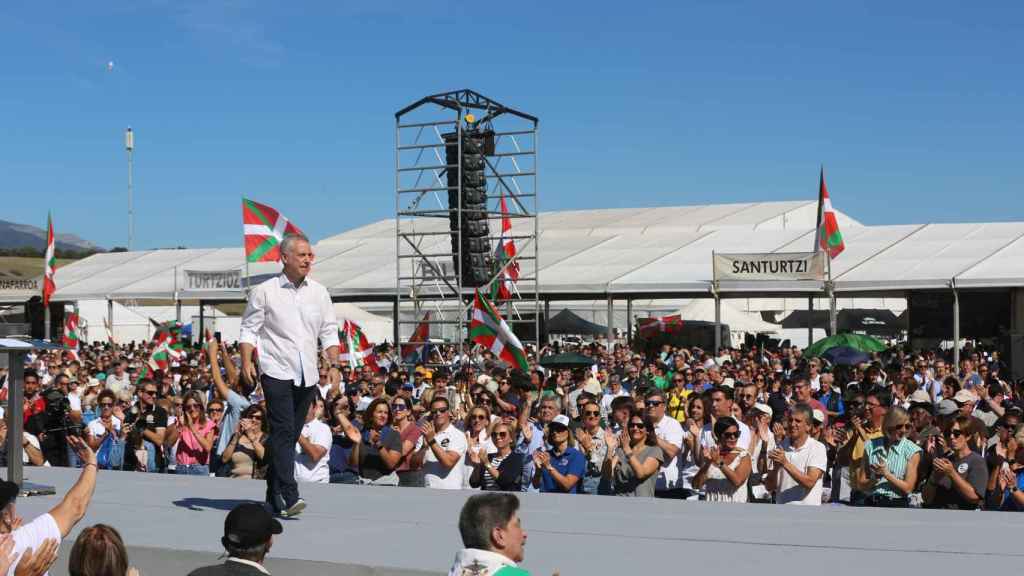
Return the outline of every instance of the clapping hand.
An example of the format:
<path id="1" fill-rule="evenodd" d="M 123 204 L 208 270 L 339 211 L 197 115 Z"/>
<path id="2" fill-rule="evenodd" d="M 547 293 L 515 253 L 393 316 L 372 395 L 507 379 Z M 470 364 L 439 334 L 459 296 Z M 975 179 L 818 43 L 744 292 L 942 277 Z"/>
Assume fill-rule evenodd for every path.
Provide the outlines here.
<path id="1" fill-rule="evenodd" d="M 884 458 L 880 458 L 877 463 L 871 464 L 871 470 L 877 477 L 884 478 L 888 472 L 886 460 Z"/>
<path id="2" fill-rule="evenodd" d="M 627 431 L 623 430 L 620 436 L 619 440 L 619 444 L 622 450 L 627 456 L 631 456 L 634 450 L 633 449 L 632 444 Z"/>
<path id="3" fill-rule="evenodd" d="M 772 435 L 769 425 L 768 421 L 765 419 L 758 419 L 757 430 L 758 435 L 762 442 L 767 443 L 770 439 Z"/>
<path id="4" fill-rule="evenodd" d="M 780 422 L 775 422 L 772 426 L 772 430 L 775 437 L 777 443 L 781 443 L 785 436 L 785 430 L 783 426 Z"/>
<path id="5" fill-rule="evenodd" d="M 938 458 L 933 461 L 933 465 L 936 470 L 944 475 L 951 476 L 954 470 L 953 464 L 949 459 L 945 458 Z"/>
<path id="6" fill-rule="evenodd" d="M 593 443 L 592 438 L 589 433 L 587 433 L 582 427 L 575 430 L 575 436 L 577 441 L 584 450 L 589 452 L 592 448 Z"/>
<path id="7" fill-rule="evenodd" d="M 721 461 L 721 454 L 717 449 L 705 447 L 702 450 L 702 457 L 704 461 L 716 466 L 720 465 Z"/>
<path id="8" fill-rule="evenodd" d="M 58 545 L 55 539 L 50 538 L 45 540 L 35 552 L 30 548 L 25 549 L 19 561 L 15 570 L 15 576 L 41 576 L 46 573 L 53 564 L 57 558 Z"/>
<path id="9" fill-rule="evenodd" d="M 1016 485 L 1017 481 L 1016 474 L 1008 468 L 1002 468 L 999 473 L 998 481 L 1000 490 L 1004 491 L 1008 489 L 1012 486 Z"/>
<path id="10" fill-rule="evenodd" d="M 776 448 L 768 452 L 768 458 L 773 462 L 778 464 L 782 464 L 786 461 L 785 452 L 780 448 Z"/>
<path id="11" fill-rule="evenodd" d="M 425 422 L 420 428 L 426 443 L 430 444 L 429 443 L 435 439 L 436 432 L 434 425 L 430 422 Z"/>
<path id="12" fill-rule="evenodd" d="M 608 429 L 605 433 L 605 441 L 608 448 L 608 453 L 613 455 L 619 444 L 618 437 Z"/>

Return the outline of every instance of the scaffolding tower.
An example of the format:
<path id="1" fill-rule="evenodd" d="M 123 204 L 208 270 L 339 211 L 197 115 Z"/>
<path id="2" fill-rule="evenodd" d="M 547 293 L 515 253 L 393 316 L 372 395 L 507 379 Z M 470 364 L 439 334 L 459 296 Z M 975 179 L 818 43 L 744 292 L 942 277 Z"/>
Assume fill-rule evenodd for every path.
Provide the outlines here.
<path id="1" fill-rule="evenodd" d="M 504 286 L 503 294 L 492 298 L 495 307 L 524 344 L 539 342 L 541 309 L 538 297 L 538 256 L 537 187 L 538 119 L 467 89 L 424 97 L 396 113 L 395 187 L 396 191 L 396 342 L 399 350 L 422 350 L 422 328 L 427 328 L 430 339 L 458 345 L 460 357 L 467 351 L 468 328 L 476 289 L 491 297 L 496 286 Z M 511 260 L 503 259 L 502 244 L 512 241 L 516 254 Z M 507 275 L 511 265 L 518 266 L 518 281 L 510 282 Z M 427 365 L 437 364 L 437 357 L 417 358 Z M 503 219 L 511 224 L 511 231 L 503 231 Z M 414 363 L 413 357 L 404 357 L 402 364 Z"/>

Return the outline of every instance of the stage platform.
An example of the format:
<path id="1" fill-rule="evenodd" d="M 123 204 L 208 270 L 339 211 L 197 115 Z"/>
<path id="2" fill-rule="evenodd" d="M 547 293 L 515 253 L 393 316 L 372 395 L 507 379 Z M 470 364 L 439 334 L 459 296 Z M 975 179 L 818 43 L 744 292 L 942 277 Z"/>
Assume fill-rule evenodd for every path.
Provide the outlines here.
<path id="1" fill-rule="evenodd" d="M 726 573 L 788 574 L 826 569 L 825 574 L 862 576 L 867 572 L 930 574 L 983 573 L 1017 573 L 1024 562 L 1024 547 L 1020 546 L 1024 515 L 1013 513 L 865 509 L 831 506 L 815 508 L 763 505 L 737 505 L 605 497 L 540 495 L 522 495 L 521 516 L 528 534 L 524 566 L 535 576 L 587 574 Z M 446 573 L 460 542 L 457 530 L 458 510 L 470 492 L 333 485 L 302 485 L 302 494 L 310 506 L 299 519 L 284 521 L 284 533 L 275 542 L 268 565 L 274 574 L 415 576 Z M 130 549 L 131 561 L 148 576 L 184 574 L 196 566 L 218 562 L 224 515 L 238 502 L 263 500 L 263 482 L 101 471 L 93 503 L 79 528 L 102 521 L 118 528 Z M 77 476 L 77 470 L 26 468 L 28 480 L 55 486 L 63 495 Z M 57 495 L 19 499 L 19 513 L 28 520 L 54 506 Z M 61 549 L 62 558 L 51 574 L 64 576 L 73 534 Z"/>

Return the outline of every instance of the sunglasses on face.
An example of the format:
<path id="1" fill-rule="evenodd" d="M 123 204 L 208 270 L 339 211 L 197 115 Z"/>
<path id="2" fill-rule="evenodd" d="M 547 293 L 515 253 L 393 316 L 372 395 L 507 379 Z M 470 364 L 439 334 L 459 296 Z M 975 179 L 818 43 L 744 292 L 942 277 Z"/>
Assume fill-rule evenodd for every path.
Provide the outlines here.
<path id="1" fill-rule="evenodd" d="M 223 413 L 225 409 L 221 408 L 210 408 L 206 411 L 211 414 L 216 413 Z"/>
<path id="2" fill-rule="evenodd" d="M 510 434 L 507 432 L 502 431 L 500 432 L 495 432 L 494 435 L 495 438 L 504 438 L 509 436 Z"/>
<path id="3" fill-rule="evenodd" d="M 948 436 L 951 438 L 956 438 L 961 437 L 965 434 L 959 429 L 955 429 L 948 432 Z"/>
<path id="4" fill-rule="evenodd" d="M 446 407 L 443 407 L 439 408 L 430 410 L 432 414 L 436 416 L 439 415 L 444 414 L 448 412 L 448 408 Z"/>
<path id="5" fill-rule="evenodd" d="M 407 410 L 407 406 L 404 404 L 400 403 L 396 403 L 391 405 L 392 410 L 398 412 Z"/>
<path id="6" fill-rule="evenodd" d="M 98 404 L 103 408 L 109 408 L 113 407 L 114 403 L 112 402 L 102 402 Z"/>
<path id="7" fill-rule="evenodd" d="M 157 391 L 154 389 L 144 389 L 140 391 L 141 394 L 150 395 L 156 394 Z"/>
<path id="8" fill-rule="evenodd" d="M 595 410 L 588 410 L 584 412 L 584 416 L 589 417 L 596 417 L 600 415 L 600 412 Z"/>
<path id="9" fill-rule="evenodd" d="M 641 422 L 629 422 L 627 426 L 629 430 L 630 429 L 636 429 L 645 430 L 645 424 Z"/>
<path id="10" fill-rule="evenodd" d="M 488 417 L 484 414 L 477 414 L 472 416 L 472 419 L 475 420 L 480 421 L 484 421 L 488 419 Z"/>
<path id="11" fill-rule="evenodd" d="M 740 435 L 741 434 L 737 431 L 727 431 L 722 433 L 722 438 L 725 439 L 738 439 Z"/>
<path id="12" fill-rule="evenodd" d="M 645 406 L 648 407 L 655 407 L 660 406 L 665 402 L 658 400 L 649 400 L 645 402 Z"/>
<path id="13" fill-rule="evenodd" d="M 895 431 L 906 430 L 911 428 L 911 425 L 908 423 L 904 423 L 904 424 L 893 426 L 888 429 L 891 431 Z"/>

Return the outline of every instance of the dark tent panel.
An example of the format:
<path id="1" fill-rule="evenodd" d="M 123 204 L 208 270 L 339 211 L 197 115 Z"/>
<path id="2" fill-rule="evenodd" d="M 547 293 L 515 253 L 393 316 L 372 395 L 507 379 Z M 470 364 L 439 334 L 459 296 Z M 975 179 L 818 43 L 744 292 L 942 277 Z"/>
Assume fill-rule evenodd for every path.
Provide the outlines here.
<path id="1" fill-rule="evenodd" d="M 881 336 L 894 336 L 906 329 L 906 320 L 901 321 L 892 311 L 885 309 L 844 309 L 837 312 L 837 329 L 841 332 L 855 332 Z M 829 324 L 829 314 L 827 310 L 796 310 L 782 320 L 782 327 L 786 329 L 797 328 L 808 328 L 808 322 L 812 323 L 810 327 L 828 330 Z"/>
<path id="2" fill-rule="evenodd" d="M 546 327 L 547 333 L 552 334 L 593 335 L 606 335 L 608 330 L 606 326 L 599 325 L 586 320 L 580 317 L 568 309 L 564 309 L 547 320 Z"/>

